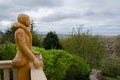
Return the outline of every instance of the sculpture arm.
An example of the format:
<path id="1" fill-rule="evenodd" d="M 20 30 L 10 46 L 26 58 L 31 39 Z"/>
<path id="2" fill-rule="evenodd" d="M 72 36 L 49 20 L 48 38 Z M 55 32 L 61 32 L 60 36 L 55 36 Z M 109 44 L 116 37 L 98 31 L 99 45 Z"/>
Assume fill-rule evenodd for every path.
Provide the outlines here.
<path id="1" fill-rule="evenodd" d="M 29 59 L 33 61 L 36 57 L 34 56 L 32 52 L 26 44 L 25 39 L 24 31 L 21 29 L 17 30 L 17 32 L 15 34 L 16 44 L 17 42 L 18 47 L 20 50 L 20 52 L 21 50 L 23 54 L 24 53 Z"/>
<path id="2" fill-rule="evenodd" d="M 39 55 L 40 53 L 33 50 L 32 49 L 32 53 L 35 55 Z"/>
<path id="3" fill-rule="evenodd" d="M 30 48 L 33 54 L 35 55 L 39 55 L 40 53 L 33 50 L 32 47 L 32 40 L 31 43 Z"/>

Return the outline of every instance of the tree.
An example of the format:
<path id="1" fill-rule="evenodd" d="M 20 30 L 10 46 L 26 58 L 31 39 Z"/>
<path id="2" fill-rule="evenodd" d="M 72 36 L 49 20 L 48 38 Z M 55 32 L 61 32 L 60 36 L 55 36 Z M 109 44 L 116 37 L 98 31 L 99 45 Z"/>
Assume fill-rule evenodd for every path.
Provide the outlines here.
<path id="1" fill-rule="evenodd" d="M 87 61 L 90 65 L 90 66 L 95 68 L 99 67 L 100 63 L 100 62 L 102 59 L 104 55 L 104 48 L 102 44 L 100 43 L 98 38 L 94 36 L 90 35 L 88 31 L 86 32 L 82 32 L 81 28 L 78 28 L 76 31 L 74 28 L 73 32 L 70 37 L 67 38 L 62 40 L 61 42 L 62 46 L 67 52 L 78 55 L 78 56 L 82 57 L 87 60 Z"/>
<path id="2" fill-rule="evenodd" d="M 12 28 L 8 28 L 2 37 L 1 36 L 0 44 L 4 44 L 9 42 L 14 43 L 15 43 L 14 34 L 15 33 L 13 29 Z M 37 47 L 41 47 L 42 43 L 42 39 L 39 34 L 35 31 L 31 31 L 32 37 L 32 45 Z"/>
<path id="3" fill-rule="evenodd" d="M 30 29 L 31 33 L 35 31 L 33 30 L 35 26 L 34 23 L 33 19 L 32 21 L 31 19 Z"/>
<path id="4" fill-rule="evenodd" d="M 120 35 L 116 36 L 115 42 L 113 46 L 116 54 L 118 56 L 120 56 Z"/>
<path id="5" fill-rule="evenodd" d="M 43 47 L 46 49 L 61 49 L 62 48 L 59 42 L 59 40 L 57 34 L 55 32 L 49 31 L 51 32 L 48 32 L 46 37 L 44 39 L 43 43 Z"/>
<path id="6" fill-rule="evenodd" d="M 41 36 L 37 33 L 38 32 L 34 30 L 35 24 L 34 26 L 34 22 L 35 21 L 31 20 L 30 30 L 32 35 L 32 45 L 37 47 L 41 47 L 42 45 L 42 40 Z"/>
<path id="7" fill-rule="evenodd" d="M 115 57 L 116 56 L 106 56 L 106 58 L 105 56 L 101 62 L 101 69 L 104 75 L 108 76 L 117 77 L 119 74 L 120 76 L 120 59 Z"/>
<path id="8" fill-rule="evenodd" d="M 1 39 L 0 43 L 3 44 L 9 42 L 15 43 L 14 34 L 14 30 L 12 28 L 8 28 L 5 32 Z"/>
<path id="9" fill-rule="evenodd" d="M 42 45 L 42 41 L 43 41 L 40 35 L 41 34 L 39 34 L 35 31 L 33 31 L 32 34 L 32 45 L 37 47 L 41 47 Z"/>

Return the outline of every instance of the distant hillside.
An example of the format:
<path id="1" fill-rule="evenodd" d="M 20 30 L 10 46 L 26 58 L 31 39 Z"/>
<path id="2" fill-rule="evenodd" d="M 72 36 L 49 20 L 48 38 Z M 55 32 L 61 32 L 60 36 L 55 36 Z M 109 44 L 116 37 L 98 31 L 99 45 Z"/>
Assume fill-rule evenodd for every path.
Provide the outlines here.
<path id="1" fill-rule="evenodd" d="M 56 35 L 60 38 L 67 38 L 71 35 L 67 34 L 58 34 Z M 39 35 L 43 38 L 45 38 L 47 34 L 41 34 Z"/>

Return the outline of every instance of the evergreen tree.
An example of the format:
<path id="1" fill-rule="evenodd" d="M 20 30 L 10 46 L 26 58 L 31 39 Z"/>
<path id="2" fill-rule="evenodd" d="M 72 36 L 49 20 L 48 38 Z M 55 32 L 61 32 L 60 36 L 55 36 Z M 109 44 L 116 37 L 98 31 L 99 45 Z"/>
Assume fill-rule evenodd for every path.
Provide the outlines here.
<path id="1" fill-rule="evenodd" d="M 35 21 L 31 20 L 30 30 L 32 35 L 32 45 L 37 47 L 41 47 L 42 45 L 42 39 L 38 33 L 36 33 L 38 32 L 34 30 L 35 24 L 34 26 L 34 22 Z"/>
<path id="2" fill-rule="evenodd" d="M 40 35 L 41 34 L 39 34 L 35 31 L 33 31 L 31 32 L 32 36 L 32 45 L 37 47 L 41 47 L 42 45 L 42 39 Z"/>
<path id="3" fill-rule="evenodd" d="M 44 39 L 43 43 L 43 47 L 46 49 L 61 49 L 61 45 L 60 45 L 58 37 L 56 33 L 51 31 L 50 32 L 49 31 Z"/>
<path id="4" fill-rule="evenodd" d="M 8 28 L 5 32 L 3 36 L 1 37 L 0 44 L 3 44 L 8 42 L 15 43 L 14 34 L 14 30 L 12 28 Z"/>

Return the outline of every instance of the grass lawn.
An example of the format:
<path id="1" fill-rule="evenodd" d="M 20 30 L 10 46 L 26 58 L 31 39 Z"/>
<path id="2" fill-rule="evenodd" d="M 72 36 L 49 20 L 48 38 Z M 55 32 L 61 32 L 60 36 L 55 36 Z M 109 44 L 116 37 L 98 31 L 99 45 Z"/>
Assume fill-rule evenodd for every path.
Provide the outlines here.
<path id="1" fill-rule="evenodd" d="M 119 78 L 107 77 L 108 80 L 120 80 L 120 78 Z"/>

